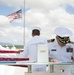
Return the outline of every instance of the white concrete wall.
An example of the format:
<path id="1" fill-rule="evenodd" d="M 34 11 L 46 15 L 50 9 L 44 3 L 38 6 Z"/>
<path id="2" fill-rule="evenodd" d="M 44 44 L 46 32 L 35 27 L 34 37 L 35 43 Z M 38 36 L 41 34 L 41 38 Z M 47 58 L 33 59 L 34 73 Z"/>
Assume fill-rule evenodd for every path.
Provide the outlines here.
<path id="1" fill-rule="evenodd" d="M 20 67 L 12 66 L 0 65 L 0 75 L 24 75 L 26 71 L 27 73 L 28 69 L 29 68 Z"/>

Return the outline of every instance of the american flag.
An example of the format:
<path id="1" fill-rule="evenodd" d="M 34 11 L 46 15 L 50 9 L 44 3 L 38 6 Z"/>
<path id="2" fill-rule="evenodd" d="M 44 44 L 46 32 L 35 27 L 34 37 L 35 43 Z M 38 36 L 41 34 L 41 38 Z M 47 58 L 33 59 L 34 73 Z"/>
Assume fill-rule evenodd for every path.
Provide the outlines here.
<path id="1" fill-rule="evenodd" d="M 10 21 L 11 22 L 16 19 L 21 18 L 22 18 L 22 9 L 19 10 L 7 16 Z"/>

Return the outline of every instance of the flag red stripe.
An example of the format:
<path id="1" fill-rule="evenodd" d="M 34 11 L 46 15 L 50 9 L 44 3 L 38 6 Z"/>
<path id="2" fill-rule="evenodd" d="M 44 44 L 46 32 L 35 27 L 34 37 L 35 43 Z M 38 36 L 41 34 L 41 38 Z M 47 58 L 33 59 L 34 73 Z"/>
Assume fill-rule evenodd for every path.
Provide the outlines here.
<path id="1" fill-rule="evenodd" d="M 11 50 L 13 51 L 9 50 L 11 51 L 7 50 L 0 50 L 0 53 L 20 53 L 17 51 L 15 51 Z"/>
<path id="2" fill-rule="evenodd" d="M 28 61 L 30 59 L 28 58 L 8 58 L 0 57 L 0 61 Z"/>

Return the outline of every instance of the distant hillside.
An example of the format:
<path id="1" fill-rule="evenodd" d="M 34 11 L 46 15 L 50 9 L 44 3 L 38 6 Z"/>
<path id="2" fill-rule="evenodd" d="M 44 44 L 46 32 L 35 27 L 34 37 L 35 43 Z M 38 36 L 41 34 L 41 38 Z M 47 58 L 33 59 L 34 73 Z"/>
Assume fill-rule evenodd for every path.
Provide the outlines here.
<path id="1" fill-rule="evenodd" d="M 0 42 L 0 45 L 14 45 L 10 43 L 6 43 Z"/>
<path id="2" fill-rule="evenodd" d="M 23 49 L 25 47 L 22 45 L 13 45 L 18 49 Z M 14 46 L 12 45 L 8 45 L 9 48 L 12 48 Z M 6 44 L 5 46 L 3 45 L 1 46 L 6 47 Z"/>
<path id="3" fill-rule="evenodd" d="M 0 42 L 0 46 L 1 45 L 4 47 L 8 46 L 9 48 L 13 47 L 13 45 L 18 49 L 20 49 L 24 47 L 24 45 L 15 45 L 11 43 L 6 43 Z"/>

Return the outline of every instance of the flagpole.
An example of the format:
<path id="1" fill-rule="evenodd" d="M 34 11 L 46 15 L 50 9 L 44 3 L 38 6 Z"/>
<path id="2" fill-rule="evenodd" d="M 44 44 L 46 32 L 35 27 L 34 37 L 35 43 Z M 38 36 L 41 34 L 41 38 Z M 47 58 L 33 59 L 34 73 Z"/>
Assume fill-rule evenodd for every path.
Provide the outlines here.
<path id="1" fill-rule="evenodd" d="M 23 17 L 24 21 L 24 35 L 23 33 L 24 36 L 24 40 L 23 38 L 24 44 L 25 47 L 25 0 L 24 1 L 24 19 Z"/>

